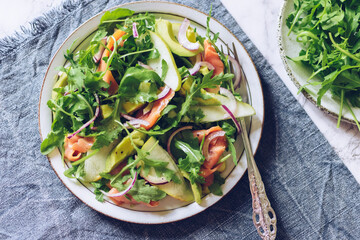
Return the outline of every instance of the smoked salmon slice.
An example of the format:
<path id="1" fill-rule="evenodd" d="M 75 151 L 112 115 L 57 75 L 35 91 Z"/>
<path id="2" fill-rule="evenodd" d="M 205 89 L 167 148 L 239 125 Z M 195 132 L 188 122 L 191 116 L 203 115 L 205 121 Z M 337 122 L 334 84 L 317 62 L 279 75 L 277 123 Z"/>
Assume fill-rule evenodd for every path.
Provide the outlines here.
<path id="1" fill-rule="evenodd" d="M 108 49 L 113 50 L 114 45 L 114 41 L 112 37 L 110 37 L 108 38 L 107 49 L 105 49 L 100 60 L 100 63 L 98 67 L 97 71 L 105 71 L 107 63 L 102 59 L 105 57 L 109 57 L 110 55 L 110 51 L 109 53 Z M 116 93 L 118 89 L 118 85 L 112 74 L 110 70 L 107 70 L 103 78 L 103 80 L 109 84 L 110 84 L 110 87 L 108 89 L 109 94 L 112 95 Z M 116 30 L 113 35 L 113 37 L 117 40 L 119 40 L 122 36 L 126 34 L 127 33 L 121 30 Z M 123 46 L 123 40 L 120 44 L 120 46 Z"/>
<path id="2" fill-rule="evenodd" d="M 224 152 L 226 149 L 227 145 L 227 141 L 225 136 L 221 136 L 212 140 L 209 144 L 208 153 L 206 158 L 202 166 L 201 165 L 200 176 L 201 176 L 205 178 L 205 183 L 202 185 L 206 186 L 210 186 L 213 182 L 214 176 L 213 178 L 213 173 L 219 169 L 222 165 L 222 163 L 217 165 L 218 162 L 221 156 Z M 210 134 L 218 131 L 222 131 L 222 128 L 219 126 L 215 126 L 205 130 L 196 130 L 192 131 L 194 137 L 198 138 L 200 144 L 202 142 L 203 138 L 208 136 Z"/>
<path id="3" fill-rule="evenodd" d="M 224 69 L 224 65 L 215 49 L 208 40 L 205 40 L 204 43 L 204 60 L 214 66 L 214 69 L 213 76 L 219 75 L 219 74 L 223 73 Z M 220 86 L 215 87 L 217 88 L 208 88 L 206 89 L 208 92 L 217 93 L 219 92 Z"/>
<path id="4" fill-rule="evenodd" d="M 220 164 L 215 167 L 211 169 L 205 168 L 206 167 L 201 167 L 200 172 L 200 176 L 204 177 L 205 179 L 211 175 L 221 167 L 222 163 Z"/>
<path id="5" fill-rule="evenodd" d="M 65 150 L 65 155 L 64 153 L 65 158 L 69 160 L 70 161 L 76 161 L 80 159 L 82 154 L 90 150 L 95 140 L 93 137 L 81 137 L 77 135 L 76 135 L 70 138 L 66 137 L 65 140 L 64 146 Z"/>
<path id="6" fill-rule="evenodd" d="M 214 144 L 210 143 L 209 150 L 209 154 L 207 159 L 205 159 L 203 166 L 206 168 L 210 169 L 214 167 L 216 165 L 224 151 L 225 151 L 227 144 L 225 137 L 220 137 L 220 139 L 214 140 L 211 142 L 217 142 Z"/>
<path id="7" fill-rule="evenodd" d="M 153 106 L 149 113 L 146 114 L 140 117 L 140 119 L 142 119 L 150 123 L 146 126 L 142 125 L 140 126 L 143 127 L 147 130 L 151 129 L 155 124 L 160 117 L 161 115 L 162 110 L 167 106 L 170 101 L 174 96 L 175 95 L 175 91 L 171 89 L 170 90 L 166 96 L 162 98 L 155 101 L 154 102 Z"/>
<path id="8" fill-rule="evenodd" d="M 199 142 L 200 144 L 204 136 L 206 137 L 208 135 L 213 132 L 217 131 L 221 131 L 223 129 L 219 126 L 215 126 L 213 127 L 212 127 L 206 130 L 196 130 L 192 131 L 194 137 L 198 138 Z"/>

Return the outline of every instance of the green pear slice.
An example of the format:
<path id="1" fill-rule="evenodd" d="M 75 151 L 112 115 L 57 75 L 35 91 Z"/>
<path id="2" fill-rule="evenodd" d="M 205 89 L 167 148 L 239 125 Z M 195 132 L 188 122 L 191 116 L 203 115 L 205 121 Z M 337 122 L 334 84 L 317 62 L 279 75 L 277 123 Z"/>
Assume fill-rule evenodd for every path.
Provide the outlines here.
<path id="1" fill-rule="evenodd" d="M 159 184 L 152 184 L 172 197 L 179 200 L 184 201 L 194 201 L 194 197 L 192 191 L 183 177 L 179 169 L 174 161 L 170 155 L 160 146 L 155 138 L 151 136 L 143 146 L 141 150 L 150 151 L 147 157 L 151 159 L 159 161 L 168 162 L 167 168 L 174 171 L 176 175 L 180 180 L 180 183 L 176 183 L 172 181 L 165 184 L 157 185 Z M 146 179 L 151 177 L 152 179 L 157 178 L 155 171 L 150 170 L 148 174 L 152 176 L 144 176 L 142 172 L 139 174 Z"/>
<path id="2" fill-rule="evenodd" d="M 223 96 L 219 94 L 215 94 L 211 95 L 213 96 L 222 104 L 218 106 L 203 106 L 197 105 L 189 107 L 191 111 L 196 111 L 201 110 L 205 116 L 205 117 L 200 120 L 200 122 L 212 122 L 229 119 L 231 118 L 229 114 L 225 111 L 221 105 L 229 106 L 230 100 L 228 97 Z M 235 110 L 233 113 L 236 118 L 246 117 L 251 116 L 256 114 L 255 109 L 250 105 L 246 103 L 238 101 L 236 101 L 236 105 Z M 180 121 L 185 122 L 190 122 L 189 118 L 185 117 Z"/>
<path id="3" fill-rule="evenodd" d="M 177 91 L 180 89 L 181 85 L 181 77 L 179 73 L 173 56 L 169 48 L 160 36 L 154 32 L 150 32 L 150 35 L 155 48 L 157 49 L 160 55 L 160 57 L 156 59 L 152 59 L 148 60 L 147 64 L 160 76 L 162 75 L 162 60 L 165 60 L 168 66 L 168 70 L 164 81 L 166 85 L 170 87 L 172 90 Z"/>

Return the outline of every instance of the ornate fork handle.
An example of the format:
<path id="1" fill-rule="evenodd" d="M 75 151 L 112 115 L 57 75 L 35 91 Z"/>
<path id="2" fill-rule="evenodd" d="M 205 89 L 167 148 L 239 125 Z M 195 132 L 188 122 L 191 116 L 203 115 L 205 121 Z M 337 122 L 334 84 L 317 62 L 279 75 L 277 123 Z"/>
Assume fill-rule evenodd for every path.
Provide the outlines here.
<path id="1" fill-rule="evenodd" d="M 253 221 L 258 233 L 262 239 L 267 240 L 271 240 L 276 238 L 276 234 L 277 230 L 276 225 L 277 221 L 275 213 L 270 203 L 266 194 L 264 185 L 260 174 L 256 164 L 253 156 L 251 147 L 248 136 L 245 122 L 244 118 L 240 118 L 240 123 L 242 130 L 242 136 L 245 148 L 247 159 L 249 183 L 252 197 L 253 217 Z"/>

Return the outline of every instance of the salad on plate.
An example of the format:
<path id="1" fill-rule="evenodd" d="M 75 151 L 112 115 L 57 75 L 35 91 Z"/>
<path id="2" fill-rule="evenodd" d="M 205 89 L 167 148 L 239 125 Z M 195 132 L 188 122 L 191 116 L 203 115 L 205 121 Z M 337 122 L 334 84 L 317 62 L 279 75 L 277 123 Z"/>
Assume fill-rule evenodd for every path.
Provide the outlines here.
<path id="1" fill-rule="evenodd" d="M 318 106 L 322 105 L 322 98 L 326 102 L 326 95 L 329 91 L 331 97 L 339 104 L 337 128 L 340 126 L 340 122 L 346 110 L 350 112 L 350 117 L 360 130 L 359 118 L 357 120 L 357 112 L 360 107 L 360 79 L 359 75 L 360 61 L 359 55 L 360 49 L 360 27 L 359 23 L 360 13 L 360 2 L 339 0 L 328 1 L 324 0 L 304 1 L 294 0 L 292 4 L 294 8 L 285 18 L 285 23 L 288 29 L 286 38 L 290 39 L 294 38 L 294 43 L 299 43 L 301 47 L 296 57 L 286 57 L 301 67 L 302 64 L 309 69 L 311 73 L 304 84 L 300 87 L 299 92 L 303 90 L 314 97 Z"/>
<path id="2" fill-rule="evenodd" d="M 52 90 L 52 98 L 46 103 L 53 113 L 52 129 L 41 145 L 41 153 L 48 154 L 57 148 L 60 152 L 62 160 L 69 166 L 64 173 L 68 178 L 74 178 L 92 184 L 97 201 L 103 201 L 106 197 L 119 206 L 125 204 L 135 205 L 142 204 L 151 207 L 157 207 L 161 199 L 169 196 L 181 201 L 201 203 L 203 197 L 209 193 L 222 196 L 221 186 L 226 182 L 221 173 L 231 164 L 237 164 L 235 140 L 240 128 L 237 118 L 247 117 L 255 114 L 255 110 L 248 104 L 244 102 L 238 92 L 242 75 L 240 63 L 217 47 L 218 34 L 211 35 L 208 16 L 206 35 L 201 37 L 186 18 L 180 23 L 170 22 L 148 13 L 138 14 L 129 9 L 119 8 L 103 15 L 98 28 L 87 47 L 74 52 L 69 50 L 65 54 L 66 64 L 60 70 L 58 78 Z"/>

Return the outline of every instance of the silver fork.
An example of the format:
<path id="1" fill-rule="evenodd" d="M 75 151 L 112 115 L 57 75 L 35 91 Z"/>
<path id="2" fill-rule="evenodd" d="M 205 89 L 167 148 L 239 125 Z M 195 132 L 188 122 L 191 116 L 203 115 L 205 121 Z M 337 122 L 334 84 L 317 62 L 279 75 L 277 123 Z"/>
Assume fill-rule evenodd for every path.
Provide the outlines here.
<path id="1" fill-rule="evenodd" d="M 272 240 L 276 238 L 277 228 L 276 226 L 277 220 L 275 213 L 266 194 L 265 188 L 259 171 L 253 156 L 251 145 L 248 136 L 245 120 L 244 118 L 240 118 L 241 133 L 244 144 L 247 159 L 248 173 L 250 189 L 252 197 L 253 218 L 253 222 L 261 238 L 265 240 Z M 234 42 L 232 43 L 233 47 L 233 54 L 235 59 L 240 63 L 236 50 Z M 244 81 L 246 79 L 245 74 L 242 75 Z M 229 55 L 230 54 L 228 45 L 227 47 Z"/>

